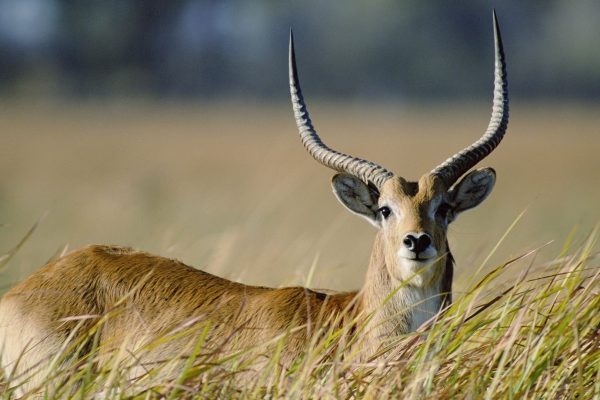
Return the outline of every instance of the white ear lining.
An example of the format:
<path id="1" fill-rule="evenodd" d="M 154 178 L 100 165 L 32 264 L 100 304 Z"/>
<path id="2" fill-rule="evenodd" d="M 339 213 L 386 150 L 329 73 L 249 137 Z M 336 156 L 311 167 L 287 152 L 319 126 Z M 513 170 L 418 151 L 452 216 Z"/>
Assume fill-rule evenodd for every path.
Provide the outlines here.
<path id="1" fill-rule="evenodd" d="M 495 171 L 490 168 L 485 168 L 473 171 L 467 175 L 457 184 L 453 187 L 449 193 L 454 204 L 453 211 L 457 214 L 468 209 L 475 207 L 485 200 L 491 192 L 495 183 Z"/>
<path id="2" fill-rule="evenodd" d="M 374 191 L 358 178 L 352 175 L 346 174 L 336 174 L 332 180 L 332 188 L 337 199 L 351 212 L 367 219 L 369 222 L 378 227 L 380 226 L 376 213 L 377 205 L 378 200 Z"/>

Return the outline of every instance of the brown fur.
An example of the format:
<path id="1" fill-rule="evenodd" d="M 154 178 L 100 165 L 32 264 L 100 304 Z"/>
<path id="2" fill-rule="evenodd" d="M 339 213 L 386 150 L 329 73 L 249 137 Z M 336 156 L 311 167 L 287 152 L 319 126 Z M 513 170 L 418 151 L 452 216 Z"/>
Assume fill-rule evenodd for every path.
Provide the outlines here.
<path id="1" fill-rule="evenodd" d="M 46 265 L 9 291 L 0 302 L 0 340 L 5 347 L 1 364 L 10 373 L 22 372 L 48 360 L 77 326 L 81 333 L 94 326 L 103 315 L 112 314 L 101 327 L 100 344 L 104 353 L 125 346 L 134 352 L 164 335 L 172 335 L 175 339 L 150 348 L 143 361 L 154 362 L 188 354 L 203 325 L 209 322 L 210 330 L 206 340 L 209 348 L 225 352 L 261 345 L 278 336 L 287 335 L 281 361 L 288 366 L 306 349 L 307 343 L 322 326 L 343 327 L 348 332 L 361 325 L 356 347 L 361 358 L 368 358 L 389 341 L 418 327 L 451 301 L 453 262 L 446 240 L 446 224 L 431 216 L 431 203 L 450 192 L 437 179 L 426 175 L 417 184 L 395 176 L 386 182 L 376 200 L 394 207 L 399 216 L 386 222 L 376 237 L 363 288 L 359 291 L 343 293 L 326 293 L 300 287 L 272 288 L 246 285 L 230 281 L 190 267 L 178 261 L 118 246 L 91 245 L 74 251 Z M 421 270 L 408 273 L 396 253 L 406 232 L 428 232 L 438 252 L 438 257 Z M 18 370 L 13 367 L 16 359 L 20 359 Z M 74 320 L 68 318 L 78 316 L 86 318 Z"/>
<path id="2" fill-rule="evenodd" d="M 445 187 L 437 180 L 426 175 L 418 182 L 409 182 L 400 177 L 394 177 L 388 180 L 383 187 L 379 199 L 379 206 L 394 204 L 401 210 L 403 217 L 398 219 L 387 229 L 381 229 L 376 238 L 361 299 L 361 305 L 372 317 L 370 328 L 366 330 L 365 348 L 369 349 L 366 353 L 372 354 L 385 342 L 411 331 L 412 321 L 422 304 L 431 303 L 428 308 L 436 311 L 441 309 L 443 304 L 449 304 L 451 300 L 450 294 L 443 294 L 451 289 L 453 263 L 446 240 L 446 229 L 426 216 L 430 202 L 435 196 L 446 192 Z M 399 269 L 396 252 L 406 233 L 411 232 L 428 232 L 441 255 L 430 268 L 432 272 L 429 280 L 421 285 L 413 281 L 420 277 L 416 276 L 411 280 L 402 280 L 395 269 Z M 382 306 L 387 296 L 395 290 L 393 298 Z M 430 313 L 427 320 L 435 315 Z"/>
<path id="3" fill-rule="evenodd" d="M 294 325 L 302 325 L 322 309 L 327 315 L 345 308 L 355 293 L 325 295 L 306 288 L 294 287 L 277 289 L 239 284 L 196 269 L 177 261 L 122 247 L 99 245 L 90 245 L 72 252 L 65 256 L 46 265 L 7 293 L 3 301 L 13 301 L 19 304 L 21 313 L 29 318 L 34 318 L 42 325 L 50 327 L 60 337 L 66 338 L 76 322 L 60 322 L 67 317 L 82 315 L 93 315 L 100 316 L 112 311 L 120 300 L 125 298 L 128 310 L 124 312 L 114 321 L 109 321 L 106 336 L 115 337 L 124 332 L 130 331 L 132 326 L 139 326 L 156 334 L 165 333 L 187 320 L 204 315 L 216 322 L 215 331 L 223 331 L 226 326 L 217 322 L 226 321 L 231 325 L 246 325 L 254 341 L 269 335 L 262 332 L 282 332 Z M 89 324 L 94 324 L 95 320 L 91 318 Z"/>
<path id="4" fill-rule="evenodd" d="M 76 326 L 82 334 L 93 327 L 104 314 L 115 314 L 103 324 L 100 339 L 106 354 L 128 340 L 129 350 L 134 352 L 158 337 L 172 333 L 188 322 L 210 321 L 210 333 L 206 340 L 209 348 L 226 352 L 263 344 L 276 337 L 290 331 L 282 361 L 288 365 L 300 354 L 314 330 L 321 324 L 331 322 L 343 313 L 350 315 L 353 311 L 352 302 L 357 292 L 326 294 L 300 287 L 276 289 L 239 284 L 196 269 L 177 261 L 122 247 L 99 245 L 91 245 L 74 251 L 63 257 L 46 265 L 9 291 L 0 302 L 0 334 L 7 347 L 20 347 L 4 354 L 3 365 L 11 371 L 10 363 L 23 352 L 24 361 L 20 370 L 35 367 L 36 362 L 47 362 L 56 348 L 49 343 L 63 343 Z M 145 354 L 144 362 L 149 363 L 166 360 L 171 357 L 189 354 L 200 329 L 191 327 L 189 334 L 174 339 Z M 41 332 L 26 343 L 19 343 L 1 329 L 22 325 L 24 319 Z M 88 319 L 64 320 L 83 315 Z M 27 357 L 32 357 L 33 361 L 27 363 Z"/>

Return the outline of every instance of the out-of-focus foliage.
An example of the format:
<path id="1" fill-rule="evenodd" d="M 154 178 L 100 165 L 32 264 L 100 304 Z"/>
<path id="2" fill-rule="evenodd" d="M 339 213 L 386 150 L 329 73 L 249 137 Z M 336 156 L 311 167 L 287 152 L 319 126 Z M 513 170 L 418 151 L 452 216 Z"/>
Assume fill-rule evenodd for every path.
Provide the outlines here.
<path id="1" fill-rule="evenodd" d="M 102 97 L 107 96 L 176 98 L 183 97 L 212 98 L 216 97 L 277 98 L 286 96 L 288 31 L 291 25 L 296 33 L 301 74 L 312 96 L 400 100 L 405 97 L 425 99 L 488 97 L 490 91 L 492 63 L 491 3 L 483 0 L 449 1 L 387 0 L 361 1 L 355 0 L 278 2 L 270 0 L 113 0 L 91 1 L 41 0 L 0 0 L 0 92 L 1 96 Z M 509 65 L 510 89 L 520 97 L 600 98 L 600 23 L 600 2 L 593 0 L 570 2 L 565 0 L 525 1 L 509 0 L 496 4 L 502 26 Z"/>

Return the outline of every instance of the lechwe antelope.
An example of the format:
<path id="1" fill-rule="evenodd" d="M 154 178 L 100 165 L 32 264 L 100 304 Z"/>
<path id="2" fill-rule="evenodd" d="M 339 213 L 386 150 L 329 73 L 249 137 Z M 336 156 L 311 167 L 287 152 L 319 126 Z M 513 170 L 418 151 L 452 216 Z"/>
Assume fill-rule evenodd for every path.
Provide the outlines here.
<path id="1" fill-rule="evenodd" d="M 93 317 L 120 310 L 102 326 L 98 340 L 102 349 L 118 348 L 127 341 L 130 351 L 142 347 L 145 341 L 202 321 L 210 321 L 210 331 L 205 340 L 217 342 L 222 350 L 233 350 L 261 344 L 278 335 L 288 334 L 281 359 L 285 365 L 301 354 L 314 330 L 316 321 L 335 321 L 341 325 L 355 323 L 364 315 L 366 321 L 358 339 L 362 353 L 366 357 L 376 351 L 384 341 L 415 330 L 451 302 L 453 261 L 447 241 L 447 227 L 461 212 L 479 205 L 490 194 L 495 182 L 495 172 L 490 167 L 471 171 L 457 183 L 458 179 L 494 150 L 505 134 L 508 120 L 508 98 L 504 54 L 498 24 L 494 14 L 495 72 L 492 116 L 486 133 L 473 144 L 452 156 L 415 182 L 408 181 L 377 164 L 335 151 L 322 142 L 312 125 L 299 84 L 292 35 L 289 48 L 289 82 L 294 115 L 303 145 L 316 160 L 339 173 L 332 180 L 333 190 L 339 201 L 350 211 L 363 217 L 378 228 L 363 287 L 357 291 L 342 293 L 324 293 L 301 287 L 273 288 L 249 286 L 223 279 L 173 260 L 122 247 L 93 245 L 76 250 L 46 265 L 8 292 L 0 302 L 0 342 L 2 346 L 2 365 L 7 376 L 16 376 L 52 359 L 76 327 L 83 332 L 98 321 Z M 185 353 L 189 340 L 201 334 L 192 329 L 185 342 L 180 336 L 151 350 L 146 360 L 168 359 Z"/>

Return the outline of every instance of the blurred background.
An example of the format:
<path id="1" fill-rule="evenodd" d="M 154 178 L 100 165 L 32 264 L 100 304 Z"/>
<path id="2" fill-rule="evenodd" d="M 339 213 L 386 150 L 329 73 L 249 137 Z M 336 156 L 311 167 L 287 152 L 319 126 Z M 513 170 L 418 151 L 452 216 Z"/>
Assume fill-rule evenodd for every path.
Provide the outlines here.
<path id="1" fill-rule="evenodd" d="M 487 124 L 492 95 L 493 45 L 491 6 L 497 6 L 507 56 L 512 115 L 508 135 L 499 149 L 481 164 L 495 166 L 499 178 L 494 194 L 478 209 L 466 213 L 450 228 L 451 243 L 458 262 L 458 291 L 476 272 L 553 241 L 539 252 L 543 261 L 557 257 L 573 232 L 571 246 L 580 245 L 600 220 L 600 23 L 600 1 L 577 1 L 373 1 L 171 0 L 115 0 L 91 1 L 38 0 L 0 0 L 0 254 L 14 247 L 33 223 L 45 215 L 33 236 L 6 266 L 0 281 L 5 289 L 65 249 L 96 242 L 129 245 L 184 261 L 220 275 L 247 283 L 279 286 L 297 284 L 348 290 L 361 284 L 375 230 L 339 206 L 328 188 L 331 172 L 313 162 L 299 143 L 289 104 L 287 82 L 287 52 L 289 29 L 293 26 L 302 85 L 317 129 L 331 147 L 378 162 L 409 179 L 415 179 L 480 136 Z M 510 224 L 526 211 L 505 240 L 499 243 Z"/>
<path id="2" fill-rule="evenodd" d="M 414 100 L 471 99 L 489 95 L 489 88 L 482 83 L 489 80 L 492 1 L 470 0 L 453 3 L 438 1 L 351 0 L 322 2 L 314 0 L 283 2 L 267 0 L 175 0 L 171 1 L 141 0 L 74 1 L 62 0 L 1 0 L 0 5 L 0 88 L 5 96 L 49 96 L 67 99 L 124 97 L 129 98 L 184 99 L 246 98 L 256 100 L 285 99 L 286 51 L 289 27 L 296 30 L 303 75 L 307 82 L 315 82 L 310 95 L 336 99 Z M 511 63 L 511 90 L 519 98 L 599 99 L 600 94 L 600 52 L 598 48 L 600 4 L 592 0 L 577 1 L 549 0 L 545 1 L 506 1 L 497 4 Z"/>

